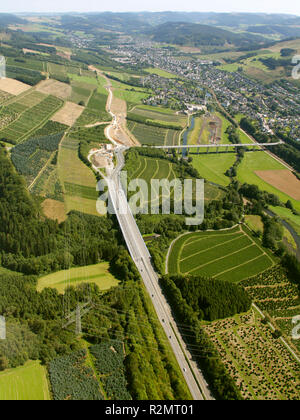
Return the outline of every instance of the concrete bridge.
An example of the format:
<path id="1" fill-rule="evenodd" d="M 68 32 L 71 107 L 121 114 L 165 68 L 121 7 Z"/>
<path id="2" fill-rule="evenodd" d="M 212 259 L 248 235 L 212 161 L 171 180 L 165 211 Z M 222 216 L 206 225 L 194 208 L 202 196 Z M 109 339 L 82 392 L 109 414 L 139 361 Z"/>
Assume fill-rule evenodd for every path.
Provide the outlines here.
<path id="1" fill-rule="evenodd" d="M 213 144 L 191 145 L 187 145 L 153 146 L 144 146 L 147 147 L 151 147 L 157 149 L 164 149 L 170 151 L 176 149 L 179 153 L 181 149 L 184 153 L 190 153 L 190 151 L 194 151 L 200 155 L 200 150 L 206 149 L 206 153 L 210 153 L 210 149 L 216 149 L 216 153 L 218 153 L 222 150 L 225 150 L 225 152 L 229 152 L 233 148 L 236 152 L 240 148 L 247 148 L 254 151 L 258 148 L 262 150 L 266 148 L 279 145 L 284 144 L 284 142 L 280 141 L 275 143 L 261 143 L 239 144 Z"/>

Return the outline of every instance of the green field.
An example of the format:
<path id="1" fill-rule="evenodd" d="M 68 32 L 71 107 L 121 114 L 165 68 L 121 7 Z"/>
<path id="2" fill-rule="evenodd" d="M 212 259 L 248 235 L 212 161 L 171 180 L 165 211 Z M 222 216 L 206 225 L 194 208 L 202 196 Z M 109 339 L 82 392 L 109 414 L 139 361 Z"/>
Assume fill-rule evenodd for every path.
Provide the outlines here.
<path id="1" fill-rule="evenodd" d="M 276 195 L 277 195 L 282 202 L 285 203 L 290 199 L 293 204 L 295 209 L 300 211 L 300 202 L 293 199 L 291 197 L 277 189 L 263 180 L 257 175 L 256 176 L 255 171 L 272 170 L 286 170 L 287 168 L 280 163 L 265 152 L 258 152 L 254 153 L 246 153 L 242 162 L 238 169 L 237 179 L 242 183 L 254 184 L 258 186 L 260 189 Z"/>
<path id="2" fill-rule="evenodd" d="M 151 74 L 155 74 L 161 77 L 167 78 L 168 79 L 177 78 L 180 77 L 172 73 L 170 73 L 166 71 L 156 68 L 149 68 L 145 70 Z"/>
<path id="3" fill-rule="evenodd" d="M 181 125 L 183 129 L 187 124 L 187 116 L 175 114 L 172 110 L 166 109 L 147 106 L 139 106 L 134 108 L 132 111 L 135 114 L 140 115 L 147 118 L 148 119 L 158 121 L 162 121 L 168 123 L 175 123 Z"/>
<path id="4" fill-rule="evenodd" d="M 158 159 L 146 157 L 138 155 L 137 159 L 134 160 L 134 162 L 127 160 L 127 164 L 125 168 L 128 173 L 129 180 L 136 179 L 142 179 L 146 181 L 148 186 L 149 194 L 148 198 L 144 197 L 144 203 L 150 202 L 151 198 L 150 192 L 151 190 L 151 179 L 167 179 L 170 181 L 178 177 L 176 170 L 176 165 L 169 161 L 164 159 Z M 221 199 L 223 192 L 218 188 L 206 182 L 205 187 L 205 201 L 216 200 Z M 163 196 L 163 192 L 161 190 L 160 193 L 153 191 L 153 201 L 157 200 L 159 195 L 160 200 Z M 171 193 L 172 195 L 172 188 Z"/>
<path id="5" fill-rule="evenodd" d="M 91 199 L 92 190 L 96 191 L 96 178 L 92 171 L 79 159 L 78 154 L 79 140 L 69 138 L 65 138 L 62 143 L 59 151 L 58 160 L 58 173 L 60 181 L 63 187 L 66 209 L 67 213 L 72 210 L 76 210 L 85 213 L 98 216 L 98 213 L 96 207 L 96 199 Z M 89 198 L 87 198 L 87 189 L 88 193 Z"/>
<path id="6" fill-rule="evenodd" d="M 168 132 L 174 130 L 169 130 L 164 128 L 156 127 L 144 124 L 137 123 L 132 121 L 128 121 L 127 124 L 129 130 L 140 143 L 140 144 L 151 145 L 163 145 L 167 144 Z"/>
<path id="7" fill-rule="evenodd" d="M 145 157 L 139 156 L 139 160 L 136 165 L 136 171 L 130 171 L 129 174 L 130 179 L 142 179 L 146 181 L 148 186 L 149 196 L 142 199 L 144 203 L 150 202 L 151 198 L 151 180 L 156 179 L 167 179 L 171 182 L 176 176 L 175 172 L 174 172 L 172 163 L 162 159 L 156 159 Z M 162 192 L 158 196 L 158 191 L 153 198 L 155 202 L 159 198 L 157 197 L 162 197 Z"/>
<path id="8" fill-rule="evenodd" d="M 110 80 L 111 83 L 113 88 L 114 94 L 115 97 L 126 101 L 127 103 L 131 105 L 136 104 L 141 104 L 142 100 L 148 97 L 149 95 L 150 94 L 146 92 L 146 89 L 131 86 L 121 82 L 113 80 Z"/>
<path id="9" fill-rule="evenodd" d="M 246 215 L 245 218 L 245 222 L 251 230 L 263 232 L 264 228 L 264 227 L 261 216 L 255 215 Z"/>
<path id="10" fill-rule="evenodd" d="M 237 282 L 262 272 L 269 268 L 274 264 L 274 260 L 268 252 L 262 248 L 259 242 L 255 241 L 251 236 L 249 232 L 244 228 L 239 227 L 226 231 L 193 233 L 182 236 L 173 244 L 168 261 L 168 270 L 170 274 L 177 274 L 177 273 L 206 276 L 222 280 Z"/>
<path id="11" fill-rule="evenodd" d="M 230 178 L 225 175 L 226 171 L 233 165 L 236 159 L 236 155 L 233 153 L 214 154 L 210 153 L 210 154 L 193 155 L 193 160 L 192 164 L 198 171 L 201 176 L 209 181 L 222 186 L 227 186 L 230 182 Z"/>
<path id="12" fill-rule="evenodd" d="M 11 143 L 15 144 L 27 137 L 35 130 L 48 121 L 59 108 L 63 106 L 63 101 L 53 96 L 47 96 L 37 92 L 32 92 L 27 95 L 22 96 L 7 107 L 11 112 L 15 112 L 18 114 L 16 119 L 15 119 L 9 124 L 4 127 L 0 132 L 0 137 Z"/>
<path id="13" fill-rule="evenodd" d="M 0 373 L 0 399 L 3 401 L 9 401 L 50 400 L 50 396 L 48 386 L 45 368 L 41 366 L 39 362 L 33 361 L 27 362 L 24 366 L 13 369 L 10 369 Z"/>
<path id="14" fill-rule="evenodd" d="M 104 291 L 114 287 L 118 286 L 119 282 L 116 278 L 111 275 L 109 271 L 109 263 L 100 263 L 100 264 L 70 269 L 61 271 L 51 274 L 39 279 L 37 289 L 39 292 L 46 288 L 55 288 L 61 295 L 68 286 L 76 286 L 82 283 L 94 283 L 98 286 L 101 291 Z"/>
<path id="15" fill-rule="evenodd" d="M 0 275 L 12 275 L 10 274 L 16 275 L 17 273 L 7 269 L 1 266 L 0 267 Z"/>

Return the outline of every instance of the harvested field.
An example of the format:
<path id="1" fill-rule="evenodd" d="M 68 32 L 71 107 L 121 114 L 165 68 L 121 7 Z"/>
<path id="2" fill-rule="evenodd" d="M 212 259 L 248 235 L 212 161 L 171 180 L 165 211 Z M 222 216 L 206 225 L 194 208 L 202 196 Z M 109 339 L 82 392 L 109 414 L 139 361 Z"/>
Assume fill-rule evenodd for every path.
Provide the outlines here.
<path id="1" fill-rule="evenodd" d="M 46 217 L 50 218 L 48 219 L 56 220 L 60 223 L 66 220 L 66 215 L 65 206 L 63 202 L 58 201 L 51 199 L 46 199 L 43 203 L 42 205 L 43 211 Z"/>
<path id="2" fill-rule="evenodd" d="M 1 90 L 8 93 L 12 95 L 18 95 L 32 88 L 28 85 L 13 79 L 6 78 L 4 79 L 0 79 L 0 90 Z"/>
<path id="3" fill-rule="evenodd" d="M 62 99 L 67 99 L 71 96 L 72 92 L 72 88 L 70 85 L 51 79 L 40 82 L 37 87 L 36 90 L 42 93 L 49 94 L 58 97 Z"/>
<path id="4" fill-rule="evenodd" d="M 300 200 L 300 181 L 288 170 L 267 170 L 263 171 L 257 171 L 254 173 L 266 182 L 270 184 L 279 190 L 287 194 L 291 197 L 296 200 Z"/>
<path id="5" fill-rule="evenodd" d="M 79 117 L 80 117 L 84 110 L 84 107 L 78 105 L 70 102 L 66 102 L 62 109 L 60 110 L 55 114 L 51 120 L 54 121 L 70 126 L 74 125 L 74 124 Z"/>

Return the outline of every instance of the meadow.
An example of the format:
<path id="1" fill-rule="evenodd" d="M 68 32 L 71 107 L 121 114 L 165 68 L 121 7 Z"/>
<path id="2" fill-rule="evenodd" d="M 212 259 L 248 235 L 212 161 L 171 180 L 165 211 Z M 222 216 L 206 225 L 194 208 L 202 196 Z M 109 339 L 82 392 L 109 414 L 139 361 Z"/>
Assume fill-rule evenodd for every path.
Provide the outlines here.
<path id="1" fill-rule="evenodd" d="M 58 159 L 58 175 L 63 188 L 65 204 L 67 213 L 72 210 L 76 210 L 87 214 L 98 215 L 96 208 L 96 200 L 94 199 L 86 198 L 86 187 L 90 189 L 89 191 L 96 190 L 96 178 L 94 174 L 79 158 L 78 154 L 79 140 L 69 138 L 65 138 L 62 142 L 59 152 Z"/>
<path id="2" fill-rule="evenodd" d="M 143 200 L 149 202 L 151 198 L 150 195 L 150 185 L 152 179 L 167 179 L 171 181 L 178 176 L 176 165 L 169 161 L 164 159 L 157 159 L 138 155 L 133 162 L 125 162 L 128 164 L 125 168 L 128 172 L 129 179 L 142 179 L 146 181 L 148 186 L 149 192 L 149 197 Z M 223 194 L 222 190 L 213 185 L 206 183 L 205 186 L 205 201 L 217 200 L 221 198 Z M 162 192 L 160 192 L 159 197 L 162 198 Z M 159 194 L 155 194 L 157 195 L 153 198 L 157 198 Z"/>
<path id="3" fill-rule="evenodd" d="M 207 277 L 236 282 L 264 271 L 269 268 L 274 264 L 274 260 L 268 251 L 263 248 L 260 243 L 252 238 L 249 231 L 244 227 L 240 226 L 227 231 L 203 232 L 188 234 L 180 237 L 173 243 L 169 257 L 168 264 L 168 270 L 170 274 L 181 274 L 201 275 Z"/>
<path id="4" fill-rule="evenodd" d="M 97 285 L 101 291 L 109 290 L 110 288 L 118 286 L 119 282 L 109 271 L 109 263 L 102 263 L 83 267 L 72 268 L 68 270 L 60 271 L 46 276 L 39 279 L 37 289 L 40 293 L 44 288 L 54 288 L 62 295 L 68 286 L 75 287 L 83 283 L 93 283 Z"/>
<path id="5" fill-rule="evenodd" d="M 139 106 L 135 107 L 132 111 L 135 114 L 140 115 L 147 118 L 147 119 L 166 122 L 169 123 L 174 123 L 182 125 L 182 129 L 183 128 L 187 125 L 187 116 L 182 115 L 178 115 L 171 110 L 170 110 L 166 108 L 150 107 L 151 106 L 142 105 L 144 106 Z"/>
<path id="6" fill-rule="evenodd" d="M 128 121 L 127 124 L 129 130 L 139 142 L 143 145 L 163 145 L 167 144 L 167 140 L 168 132 L 174 130 L 169 130 L 164 128 L 156 127 L 144 124 L 137 123 L 132 121 Z"/>
<path id="7" fill-rule="evenodd" d="M 149 95 L 149 93 L 147 93 L 146 89 L 138 87 L 134 87 L 125 83 L 126 82 L 121 82 L 114 80 L 111 79 L 110 82 L 113 88 L 114 95 L 115 97 L 123 100 L 130 106 L 141 104 L 143 99 L 147 98 Z"/>
<path id="8" fill-rule="evenodd" d="M 285 203 L 290 199 L 296 210 L 300 211 L 300 202 L 293 199 L 288 195 L 282 192 L 276 188 L 266 182 L 261 178 L 255 174 L 256 171 L 275 170 L 286 170 L 286 167 L 272 157 L 266 152 L 257 152 L 253 153 L 246 153 L 243 160 L 241 164 L 238 168 L 237 178 L 241 183 L 245 183 L 257 185 L 261 190 L 277 195 L 282 202 Z"/>
<path id="9" fill-rule="evenodd" d="M 227 186 L 230 182 L 230 178 L 225 175 L 226 171 L 233 165 L 236 159 L 236 155 L 233 153 L 226 153 L 218 154 L 208 153 L 210 154 L 191 155 L 193 159 L 192 165 L 196 168 L 201 176 L 209 181 L 222 186 Z"/>
<path id="10" fill-rule="evenodd" d="M 5 401 L 9 401 L 13 400 L 18 401 L 26 401 L 35 400 L 37 401 L 50 400 L 50 394 L 49 392 L 46 374 L 46 369 L 37 361 L 29 361 L 24 366 L 13 369 L 10 369 L 0 373 L 0 392 L 1 400 Z"/>
<path id="11" fill-rule="evenodd" d="M 145 70 L 145 71 L 151 74 L 155 74 L 161 77 L 169 79 L 176 78 L 180 77 L 172 73 L 156 68 L 149 68 Z"/>

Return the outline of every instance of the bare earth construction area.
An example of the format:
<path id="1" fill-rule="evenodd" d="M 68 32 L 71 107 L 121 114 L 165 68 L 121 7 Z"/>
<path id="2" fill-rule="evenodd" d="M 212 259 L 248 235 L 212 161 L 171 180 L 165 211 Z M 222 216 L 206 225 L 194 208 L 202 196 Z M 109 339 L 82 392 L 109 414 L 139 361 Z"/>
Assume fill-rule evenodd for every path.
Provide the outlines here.
<path id="1" fill-rule="evenodd" d="M 294 175 L 288 170 L 266 170 L 264 171 L 256 171 L 255 174 L 265 181 L 281 191 L 284 192 L 294 199 L 296 200 L 300 200 L 300 182 L 295 175 Z"/>

